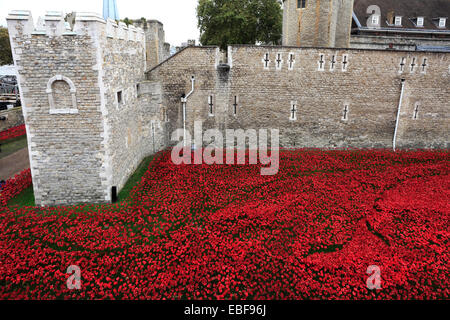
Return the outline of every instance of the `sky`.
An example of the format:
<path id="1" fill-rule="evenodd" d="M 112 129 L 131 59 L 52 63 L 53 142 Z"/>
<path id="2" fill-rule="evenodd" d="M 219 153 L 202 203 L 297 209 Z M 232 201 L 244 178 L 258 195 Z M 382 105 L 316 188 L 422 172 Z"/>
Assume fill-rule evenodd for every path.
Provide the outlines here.
<path id="1" fill-rule="evenodd" d="M 196 9 L 198 0 L 117 0 L 117 4 L 120 18 L 123 19 L 127 17 L 131 19 L 138 19 L 142 17 L 158 20 L 164 24 L 166 41 L 172 45 L 177 46 L 189 39 L 195 39 L 198 43 L 199 33 L 197 26 Z M 94 12 L 102 14 L 103 10 L 103 0 L 75 0 L 71 1 L 65 0 L 0 0 L 0 25 L 6 26 L 6 17 L 11 10 L 28 10 L 32 12 L 34 22 L 36 23 L 38 17 L 44 15 L 46 11 L 62 11 L 65 13 L 76 11 L 85 12 Z"/>

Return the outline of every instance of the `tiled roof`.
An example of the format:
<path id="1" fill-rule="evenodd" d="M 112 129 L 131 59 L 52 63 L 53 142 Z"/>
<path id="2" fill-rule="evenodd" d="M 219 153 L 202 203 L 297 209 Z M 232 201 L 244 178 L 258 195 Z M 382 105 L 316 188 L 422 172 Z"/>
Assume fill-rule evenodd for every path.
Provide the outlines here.
<path id="1" fill-rule="evenodd" d="M 446 46 L 417 46 L 417 51 L 421 51 L 436 52 L 450 52 L 450 47 Z"/>
<path id="2" fill-rule="evenodd" d="M 371 16 L 367 12 L 368 7 L 372 5 L 376 5 L 380 7 L 381 11 L 381 27 L 390 29 L 394 28 L 401 29 L 433 30 L 450 31 L 450 0 L 355 0 L 354 5 L 354 12 L 363 28 L 367 26 L 367 19 Z M 388 14 L 393 11 L 394 16 L 402 16 L 402 26 L 399 27 L 387 24 Z M 424 17 L 424 27 L 422 28 L 417 27 L 413 21 L 413 19 L 419 17 Z M 448 18 L 446 24 L 445 28 L 439 28 L 439 18 Z"/>

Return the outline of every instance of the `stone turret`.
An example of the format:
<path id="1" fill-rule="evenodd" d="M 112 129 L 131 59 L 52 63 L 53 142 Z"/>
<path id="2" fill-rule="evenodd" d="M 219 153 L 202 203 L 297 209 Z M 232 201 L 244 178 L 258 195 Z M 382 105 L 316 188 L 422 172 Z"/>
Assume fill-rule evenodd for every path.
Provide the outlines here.
<path id="1" fill-rule="evenodd" d="M 335 47 L 346 48 L 350 46 L 350 36 L 352 20 L 353 6 L 354 0 L 283 0 L 283 46 L 290 46 L 313 47 Z"/>
<path id="2" fill-rule="evenodd" d="M 89 13 L 76 13 L 74 26 L 66 22 L 61 12 L 48 12 L 35 27 L 30 11 L 13 11 L 7 18 L 13 56 L 18 73 L 18 79 L 27 133 L 31 169 L 36 203 L 42 206 L 83 203 L 103 203 L 111 202 L 113 190 L 120 190 L 143 156 L 152 151 L 142 141 L 148 141 L 150 132 L 147 115 L 141 107 L 142 101 L 139 97 L 139 83 L 144 79 L 145 65 L 145 36 L 143 30 L 111 20 L 105 21 L 100 15 Z"/>
<path id="3" fill-rule="evenodd" d="M 167 59 L 170 55 L 170 44 L 169 47 L 169 53 L 167 50 L 167 46 L 165 42 L 165 36 L 164 27 L 161 22 L 156 20 L 151 20 L 141 19 L 132 21 L 133 25 L 143 29 L 145 33 L 146 41 L 146 53 L 147 69 L 150 69 Z"/>

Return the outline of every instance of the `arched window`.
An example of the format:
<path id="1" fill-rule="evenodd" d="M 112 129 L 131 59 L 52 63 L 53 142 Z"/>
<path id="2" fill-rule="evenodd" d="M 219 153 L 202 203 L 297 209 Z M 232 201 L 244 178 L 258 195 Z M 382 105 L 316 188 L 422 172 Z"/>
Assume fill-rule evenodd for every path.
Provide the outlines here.
<path id="1" fill-rule="evenodd" d="M 50 109 L 50 114 L 78 114 L 76 95 L 76 89 L 74 83 L 68 78 L 61 75 L 57 75 L 48 80 L 46 93 L 47 92 L 49 101 Z"/>
<path id="2" fill-rule="evenodd" d="M 297 3 L 297 8 L 300 9 L 306 8 L 306 0 L 298 0 Z"/>

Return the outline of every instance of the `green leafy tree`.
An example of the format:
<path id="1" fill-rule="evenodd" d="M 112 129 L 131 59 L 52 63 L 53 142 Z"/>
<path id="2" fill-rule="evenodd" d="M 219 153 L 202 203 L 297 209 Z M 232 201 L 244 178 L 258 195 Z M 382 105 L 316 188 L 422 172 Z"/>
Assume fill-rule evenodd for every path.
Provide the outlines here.
<path id="1" fill-rule="evenodd" d="M 121 21 L 123 22 L 128 26 L 133 23 L 132 20 L 130 20 L 127 16 L 126 18 Z"/>
<path id="2" fill-rule="evenodd" d="M 9 34 L 7 29 L 3 27 L 0 27 L 0 65 L 12 64 L 13 62 L 10 43 Z"/>
<path id="3" fill-rule="evenodd" d="M 200 0 L 197 9 L 198 26 L 200 30 L 200 41 L 202 45 L 218 45 L 223 49 L 232 44 L 253 44 L 257 43 L 270 44 L 280 44 L 282 33 L 282 11 L 281 6 L 278 0 Z"/>

